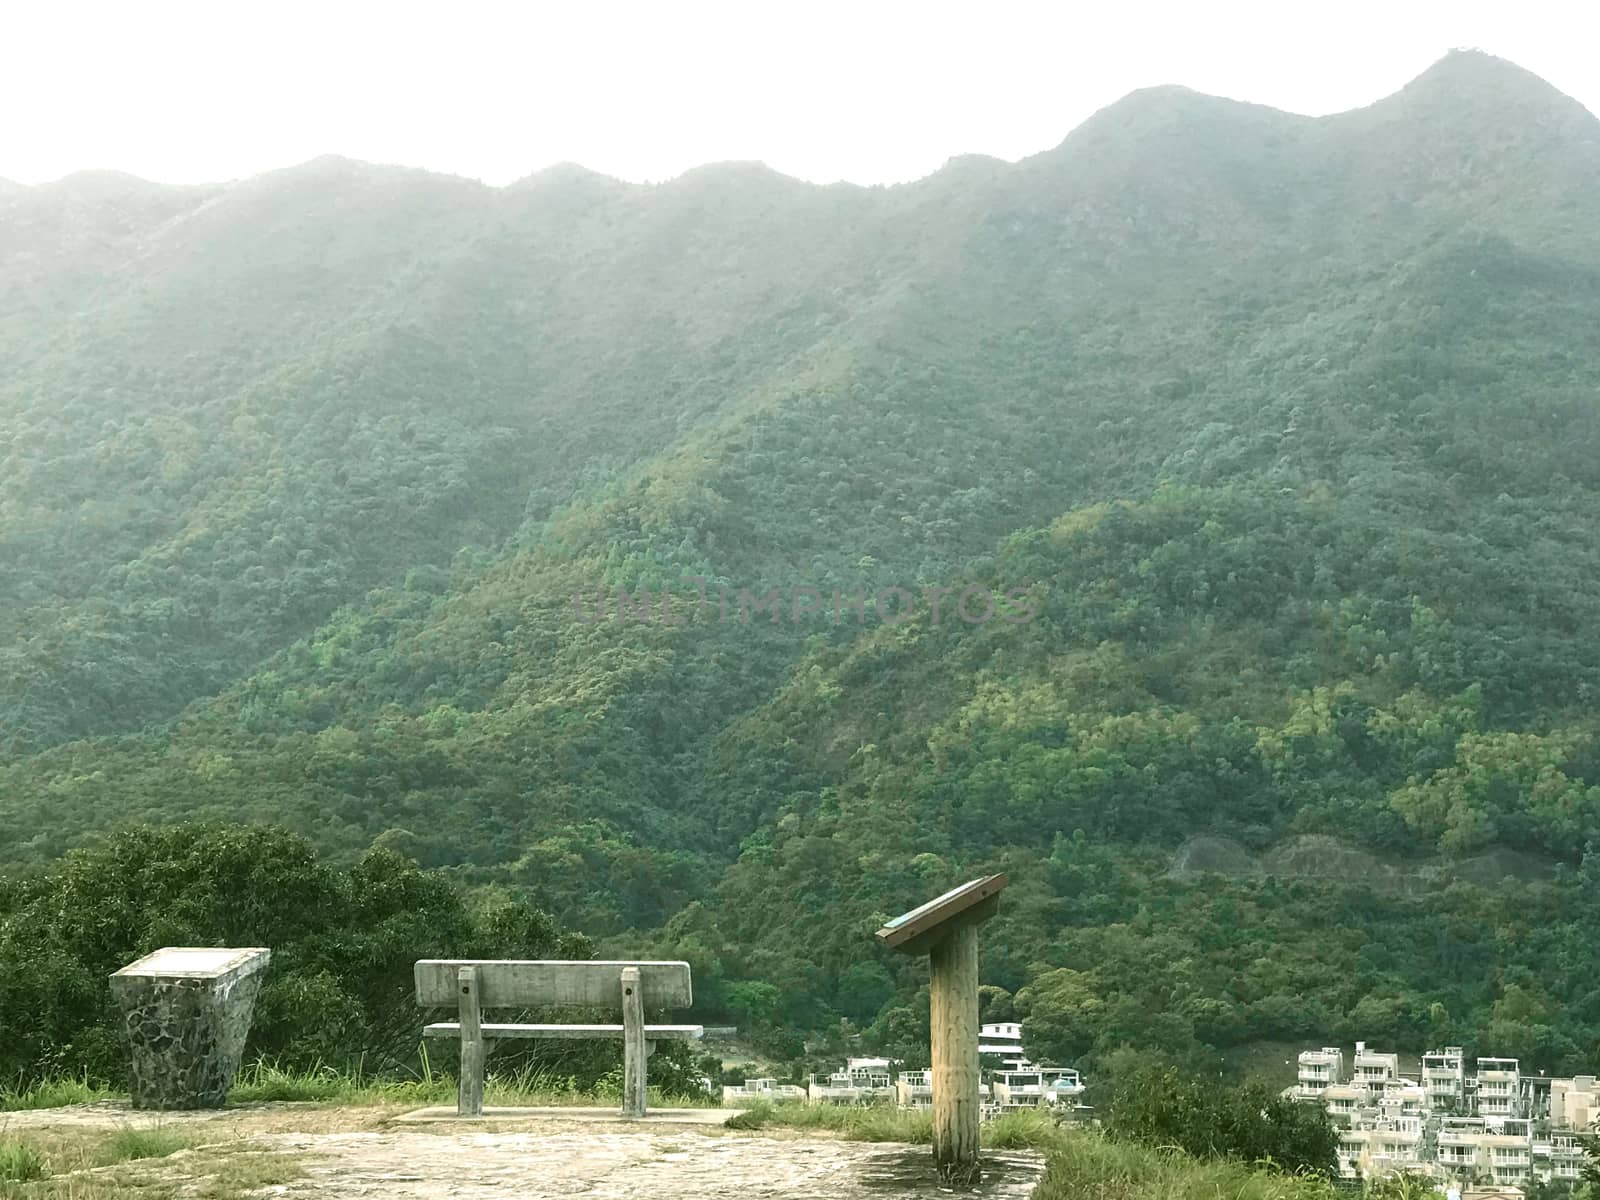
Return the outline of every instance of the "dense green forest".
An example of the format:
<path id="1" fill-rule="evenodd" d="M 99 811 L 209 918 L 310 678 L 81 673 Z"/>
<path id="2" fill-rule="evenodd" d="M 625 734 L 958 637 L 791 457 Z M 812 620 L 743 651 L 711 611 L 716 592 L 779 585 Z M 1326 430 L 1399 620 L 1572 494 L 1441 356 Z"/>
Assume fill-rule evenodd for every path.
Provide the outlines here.
<path id="1" fill-rule="evenodd" d="M 329 159 L 228 186 L 177 189 L 104 174 L 0 193 L 0 957 L 53 940 L 81 980 L 172 932 L 145 919 L 98 947 L 48 931 L 63 882 L 120 869 L 102 856 L 180 821 L 273 824 L 317 847 L 328 925 L 352 944 L 315 950 L 336 982 L 359 953 L 399 961 L 442 944 L 543 949 L 558 940 L 692 961 L 698 1012 L 745 1025 L 788 1054 L 804 1033 L 847 1031 L 912 1059 L 926 1052 L 925 976 L 872 944 L 880 920 L 983 870 L 1013 879 L 983 944 L 987 1011 L 1021 1016 L 1034 1051 L 1108 1075 L 1165 1062 L 1208 1068 L 1255 1044 L 1357 1038 L 1413 1052 L 1444 1040 L 1551 1071 L 1600 1065 L 1600 122 L 1541 81 L 1497 58 L 1458 52 L 1371 109 L 1313 120 L 1166 87 L 1135 93 L 1020 164 L 965 157 L 915 185 L 812 187 L 752 165 L 715 165 L 648 188 L 557 167 L 508 188 Z M 453 922 L 429 939 L 381 906 L 353 915 L 377 872 L 427 892 Z M 43 1046 L 71 1042 L 77 991 Z M 355 998 L 365 1029 L 383 1026 L 379 1000 Z"/>

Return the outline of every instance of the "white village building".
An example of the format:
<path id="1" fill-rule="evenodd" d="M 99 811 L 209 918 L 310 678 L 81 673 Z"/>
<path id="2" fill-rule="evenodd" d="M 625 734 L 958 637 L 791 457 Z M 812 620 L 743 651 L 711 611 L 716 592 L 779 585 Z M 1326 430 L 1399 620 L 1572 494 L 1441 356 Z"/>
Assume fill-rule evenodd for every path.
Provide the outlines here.
<path id="1" fill-rule="evenodd" d="M 1424 1053 L 1417 1078 L 1401 1076 L 1399 1055 L 1375 1050 L 1358 1041 L 1348 1079 L 1343 1077 L 1343 1051 L 1333 1046 L 1300 1052 L 1294 1085 L 1284 1090 L 1285 1097 L 1323 1105 L 1340 1134 L 1338 1158 L 1341 1177 L 1356 1179 L 1404 1171 L 1424 1174 L 1459 1192 L 1471 1193 L 1474 1183 L 1509 1190 L 1535 1182 L 1569 1182 L 1580 1178 L 1585 1155 L 1576 1133 L 1595 1128 L 1600 1116 L 1600 1088 L 1594 1075 L 1560 1079 L 1524 1075 L 1516 1058 L 1478 1057 L 1471 1072 L 1460 1046 Z"/>

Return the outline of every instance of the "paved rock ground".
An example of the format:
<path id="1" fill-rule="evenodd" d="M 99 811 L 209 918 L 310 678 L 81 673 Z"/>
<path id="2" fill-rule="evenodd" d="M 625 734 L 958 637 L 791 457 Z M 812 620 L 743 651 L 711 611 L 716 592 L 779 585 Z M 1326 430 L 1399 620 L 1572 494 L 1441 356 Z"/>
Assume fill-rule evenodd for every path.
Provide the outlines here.
<path id="1" fill-rule="evenodd" d="M 281 1133 L 256 1138 L 265 1148 L 293 1154 L 307 1171 L 302 1179 L 273 1189 L 273 1195 L 338 1200 L 367 1197 L 542 1200 L 578 1196 L 596 1200 L 700 1200 L 717 1197 L 852 1200 L 911 1200 L 951 1194 L 935 1180 L 928 1148 L 840 1141 L 705 1134 L 695 1130 L 597 1131 L 450 1134 L 397 1131 L 312 1135 Z M 987 1178 L 975 1194 L 987 1200 L 1021 1200 L 1030 1194 L 1043 1166 L 1035 1154 L 991 1154 Z"/>
<path id="2" fill-rule="evenodd" d="M 576 1197 L 592 1200 L 696 1200 L 786 1198 L 805 1200 L 925 1200 L 956 1194 L 937 1183 L 928 1147 L 853 1142 L 818 1136 L 727 1131 L 717 1127 L 639 1125 L 555 1117 L 466 1129 L 443 1124 L 402 1125 L 398 1109 L 347 1109 L 300 1105 L 266 1105 L 207 1113 L 136 1114 L 122 1104 L 109 1103 L 37 1112 L 4 1114 L 10 1130 L 201 1124 L 207 1142 L 234 1153 L 256 1149 L 288 1155 L 304 1170 L 300 1177 L 257 1194 L 289 1200 L 352 1200 L 380 1197 L 402 1200 L 543 1200 Z M 1024 1152 L 990 1152 L 984 1180 L 970 1195 L 978 1200 L 1026 1200 L 1044 1170 L 1040 1156 Z M 208 1151 L 204 1146 L 149 1164 L 191 1179 L 203 1175 Z"/>

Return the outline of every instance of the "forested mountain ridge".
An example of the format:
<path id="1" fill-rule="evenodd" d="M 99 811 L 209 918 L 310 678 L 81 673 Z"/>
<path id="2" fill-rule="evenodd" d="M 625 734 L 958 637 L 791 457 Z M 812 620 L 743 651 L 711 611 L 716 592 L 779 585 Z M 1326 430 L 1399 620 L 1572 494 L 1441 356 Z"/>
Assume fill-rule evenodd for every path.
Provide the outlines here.
<path id="1" fill-rule="evenodd" d="M 891 1047 L 918 1044 L 915 968 L 878 956 L 863 935 L 881 917 L 982 868 L 1006 867 L 1016 879 L 984 965 L 1047 1052 L 1109 1064 L 1123 1045 L 1190 1058 L 1262 1038 L 1460 1039 L 1553 1068 L 1596 1056 L 1600 747 L 1596 735 L 1600 482 L 1600 121 L 1526 72 L 1479 54 L 1456 54 L 1372 109 L 1313 120 L 1170 88 L 1139 92 L 1095 116 L 1056 149 L 1013 166 L 973 157 L 896 189 L 817 188 L 736 163 L 644 188 L 558 167 L 508 189 L 331 159 L 222 188 L 170 189 L 102 175 L 0 193 L 0 551 L 0 857 L 36 862 L 118 824 L 196 815 L 283 821 L 346 853 L 375 840 L 471 880 L 521 889 L 589 933 L 694 959 L 701 1003 L 757 1025 L 815 1027 L 846 1015 Z M 1387 895 L 1340 881 L 1170 876 L 1171 851 L 1199 832 L 1259 849 L 1328 833 L 1395 860 L 1443 863 L 1503 846 L 1550 864 L 1551 879 Z M 1027 592 L 1031 621 L 793 619 L 792 595 L 972 585 Z M 581 602 L 671 588 L 690 621 L 584 620 Z M 744 621 L 694 607 L 691 580 L 784 596 L 781 618 Z"/>

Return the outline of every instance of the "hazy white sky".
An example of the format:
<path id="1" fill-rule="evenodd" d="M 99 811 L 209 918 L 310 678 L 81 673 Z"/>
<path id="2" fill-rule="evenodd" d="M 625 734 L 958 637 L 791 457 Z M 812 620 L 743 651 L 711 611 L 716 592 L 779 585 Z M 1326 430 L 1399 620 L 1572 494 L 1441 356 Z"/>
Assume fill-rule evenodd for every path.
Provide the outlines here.
<path id="1" fill-rule="evenodd" d="M 938 0 L 617 3 L 612 0 L 511 3 L 305 2 L 0 0 L 0 177 L 39 183 L 82 168 L 115 168 L 160 181 L 195 182 L 241 177 L 328 153 L 429 168 L 504 183 L 563 159 L 632 180 L 658 180 L 711 160 L 758 159 L 802 179 L 872 183 L 919 178 L 956 153 L 981 152 L 1012 160 L 1052 146 L 1090 113 L 1137 87 L 1167 82 L 1310 114 L 1362 106 L 1400 87 L 1450 48 L 1469 45 L 1511 58 L 1600 112 L 1600 5 L 1588 0 L 1297 3 L 1149 2 L 939 4 Z"/>

